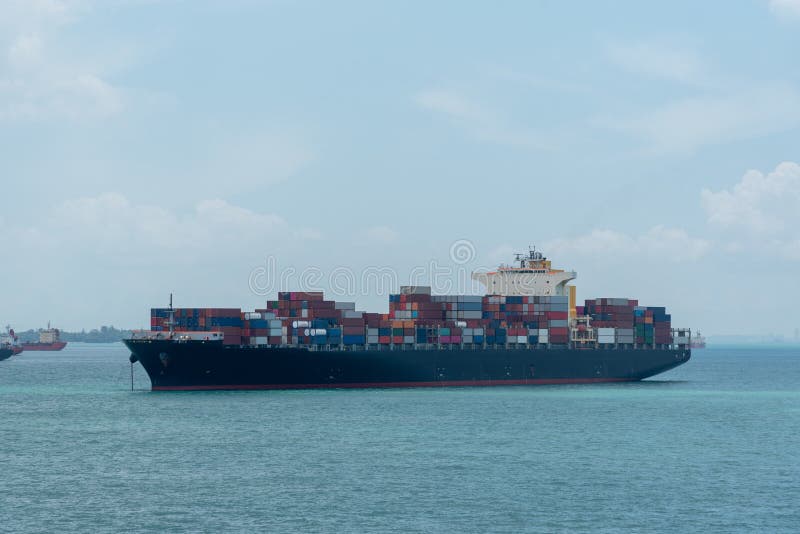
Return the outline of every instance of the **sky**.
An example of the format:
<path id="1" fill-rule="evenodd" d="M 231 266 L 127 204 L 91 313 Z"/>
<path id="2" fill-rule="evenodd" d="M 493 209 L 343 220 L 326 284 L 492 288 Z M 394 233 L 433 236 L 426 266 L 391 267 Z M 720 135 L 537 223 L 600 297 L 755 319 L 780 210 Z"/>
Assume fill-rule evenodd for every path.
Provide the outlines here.
<path id="1" fill-rule="evenodd" d="M 800 324 L 800 0 L 616 2 L 525 1 L 503 3 L 249 0 L 0 0 L 0 248 L 0 321 L 21 330 L 51 323 L 64 329 L 147 326 L 150 307 L 165 306 L 172 291 L 177 306 L 260 307 L 282 289 L 321 289 L 372 311 L 387 311 L 387 293 L 410 281 L 432 283 L 439 292 L 480 292 L 466 281 L 470 271 L 494 267 L 534 245 L 560 267 L 576 270 L 578 298 L 637 297 L 642 305 L 667 306 L 675 324 L 714 334 L 793 335 Z"/>

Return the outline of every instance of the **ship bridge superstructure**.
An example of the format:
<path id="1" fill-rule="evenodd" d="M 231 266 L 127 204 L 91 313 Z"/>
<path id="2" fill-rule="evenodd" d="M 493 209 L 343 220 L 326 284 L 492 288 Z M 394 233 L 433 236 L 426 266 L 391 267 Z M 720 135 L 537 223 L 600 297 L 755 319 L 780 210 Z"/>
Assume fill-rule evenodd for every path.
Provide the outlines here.
<path id="1" fill-rule="evenodd" d="M 471 277 L 485 286 L 487 294 L 494 295 L 517 296 L 570 296 L 572 290 L 567 284 L 578 276 L 576 272 L 552 268 L 551 262 L 539 251 L 532 247 L 526 254 L 515 254 L 515 265 L 501 265 L 495 271 L 487 272 L 474 272 Z"/>

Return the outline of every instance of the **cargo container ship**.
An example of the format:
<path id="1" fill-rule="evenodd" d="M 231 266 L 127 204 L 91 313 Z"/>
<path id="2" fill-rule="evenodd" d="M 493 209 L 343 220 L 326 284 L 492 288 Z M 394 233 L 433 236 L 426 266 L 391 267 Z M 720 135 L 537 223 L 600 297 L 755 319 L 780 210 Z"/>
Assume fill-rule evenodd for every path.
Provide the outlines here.
<path id="1" fill-rule="evenodd" d="M 50 327 L 49 321 L 48 324 L 47 329 L 39 331 L 39 342 L 23 342 L 21 345 L 23 350 L 28 351 L 61 351 L 67 344 L 66 342 L 60 341 L 60 330 Z"/>
<path id="2" fill-rule="evenodd" d="M 321 292 L 282 292 L 264 308 L 245 313 L 237 308 L 172 308 L 172 297 L 168 308 L 151 308 L 151 330 L 135 332 L 124 342 L 131 351 L 130 363 L 140 362 L 148 374 L 153 390 L 216 390 L 525 385 L 638 381 L 666 371 L 689 361 L 691 333 L 688 329 L 671 329 L 671 318 L 663 307 L 645 307 L 630 298 L 592 299 L 576 307 L 574 285 L 568 285 L 577 273 L 555 269 L 539 251 L 517 256 L 518 266 L 502 266 L 493 272 L 473 274 L 473 278 L 486 286 L 487 295 L 432 295 L 429 287 L 407 286 L 389 297 L 389 314 L 369 313 L 355 310 L 355 303 L 326 300 Z"/>

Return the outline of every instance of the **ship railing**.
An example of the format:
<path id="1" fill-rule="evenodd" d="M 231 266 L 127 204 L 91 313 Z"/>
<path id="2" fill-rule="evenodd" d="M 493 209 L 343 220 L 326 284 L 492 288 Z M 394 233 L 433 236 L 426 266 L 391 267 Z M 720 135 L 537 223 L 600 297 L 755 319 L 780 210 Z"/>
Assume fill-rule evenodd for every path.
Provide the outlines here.
<path id="1" fill-rule="evenodd" d="M 166 340 L 176 342 L 201 341 L 219 341 L 224 339 L 224 333 L 215 331 L 177 332 L 142 330 L 131 331 L 131 336 L 127 339 L 132 340 L 163 341 Z"/>
<path id="2" fill-rule="evenodd" d="M 494 344 L 478 343 L 447 344 L 443 343 L 403 343 L 391 344 L 370 343 L 353 345 L 337 344 L 332 345 L 306 344 L 265 345 L 265 347 L 280 348 L 297 348 L 312 351 L 361 351 L 365 350 L 374 351 L 407 351 L 430 350 L 444 351 L 467 350 L 479 351 L 486 350 L 541 350 L 551 348 L 563 348 L 569 346 L 568 344 L 536 343 L 498 343 Z M 256 347 L 254 344 L 249 346 Z"/>

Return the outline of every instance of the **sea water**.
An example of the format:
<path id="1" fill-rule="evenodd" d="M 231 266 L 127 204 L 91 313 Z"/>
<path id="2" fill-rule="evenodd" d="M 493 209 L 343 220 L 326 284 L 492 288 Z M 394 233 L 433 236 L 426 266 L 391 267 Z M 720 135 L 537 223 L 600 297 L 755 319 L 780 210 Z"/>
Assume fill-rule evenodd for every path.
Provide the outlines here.
<path id="1" fill-rule="evenodd" d="M 630 384 L 514 387 L 223 392 L 151 392 L 144 370 L 136 364 L 132 392 L 127 350 L 122 344 L 96 345 L 72 343 L 62 352 L 22 354 L 0 363 L 0 532 L 234 531 L 295 532 L 791 532 L 800 531 L 800 349 L 716 348 L 695 351 L 689 363 L 648 381 Z"/>

